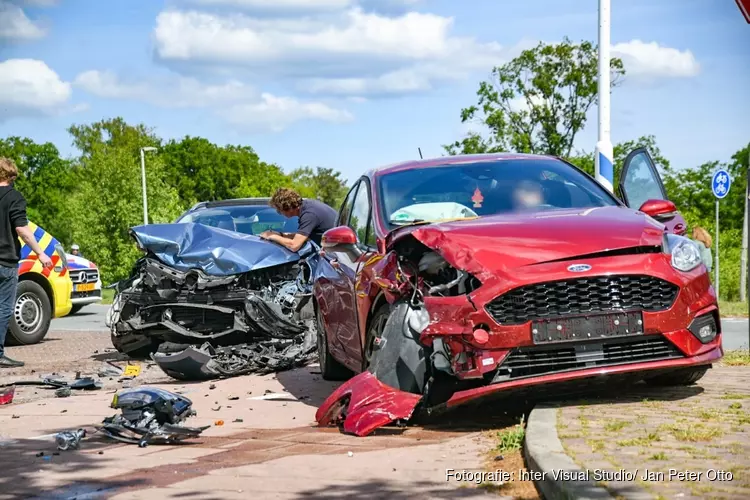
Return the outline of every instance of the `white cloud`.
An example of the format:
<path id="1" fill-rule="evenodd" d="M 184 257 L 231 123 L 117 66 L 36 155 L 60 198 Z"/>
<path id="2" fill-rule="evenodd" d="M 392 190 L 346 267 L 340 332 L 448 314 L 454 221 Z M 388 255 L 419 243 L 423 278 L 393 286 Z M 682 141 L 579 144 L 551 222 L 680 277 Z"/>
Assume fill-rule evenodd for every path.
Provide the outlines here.
<path id="1" fill-rule="evenodd" d="M 210 107 L 217 115 L 231 123 L 246 129 L 280 131 L 298 121 L 311 119 L 332 122 L 341 122 L 349 121 L 354 118 L 348 111 L 331 107 L 321 102 L 303 101 L 288 97 L 278 97 L 268 93 L 258 93 L 254 88 L 236 80 L 221 84 L 206 84 L 196 79 L 177 76 L 162 77 L 147 81 L 124 81 L 112 72 L 91 70 L 78 75 L 75 80 L 75 85 L 91 94 L 102 98 L 145 102 L 161 108 L 201 108 Z"/>
<path id="2" fill-rule="evenodd" d="M 0 117 L 6 118 L 40 113 L 51 114 L 56 112 L 67 104 L 71 96 L 71 87 L 70 83 L 62 81 L 58 74 L 41 61 L 32 59 L 10 59 L 0 63 Z"/>
<path id="3" fill-rule="evenodd" d="M 415 12 L 389 17 L 353 7 L 334 17 L 256 18 L 238 14 L 225 16 L 204 12 L 167 10 L 158 15 L 155 36 L 157 54 L 163 60 L 172 63 L 218 65 L 247 68 L 278 77 L 293 77 L 302 89 L 315 93 L 338 95 L 356 95 L 411 92 L 429 90 L 436 81 L 464 78 L 471 71 L 478 69 L 486 71 L 505 60 L 511 52 L 494 43 L 480 43 L 474 38 L 452 36 L 453 18 Z"/>
<path id="4" fill-rule="evenodd" d="M 0 39 L 4 38 L 14 40 L 26 40 L 37 39 L 45 36 L 45 31 L 30 20 L 26 15 L 22 8 L 7 1 L 0 0 Z"/>
<path id="5" fill-rule="evenodd" d="M 91 94 L 104 98 L 140 101 L 149 103 L 159 107 L 170 108 L 202 107 L 216 105 L 225 105 L 257 98 L 257 93 L 255 89 L 241 82 L 233 80 L 221 85 L 210 85 L 204 84 L 195 79 L 182 77 L 172 78 L 160 78 L 150 82 L 122 81 L 113 72 L 90 70 L 78 75 L 74 82 L 79 87 Z"/>
<path id="6" fill-rule="evenodd" d="M 256 130 L 269 130 L 275 132 L 280 132 L 296 122 L 308 120 L 316 120 L 337 123 L 351 122 L 354 118 L 352 114 L 346 110 L 334 108 L 321 102 L 307 102 L 288 97 L 278 97 L 268 93 L 263 93 L 259 102 L 229 108 L 221 113 L 229 122 L 247 129 Z"/>
<path id="7" fill-rule="evenodd" d="M 622 59 L 626 70 L 626 75 L 641 78 L 663 78 L 674 77 L 681 78 L 697 76 L 700 72 L 700 65 L 690 50 L 681 51 L 675 48 L 666 47 L 654 42 L 646 43 L 638 39 L 627 42 L 612 45 L 612 55 Z"/>
<path id="8" fill-rule="evenodd" d="M 298 14 L 314 12 L 330 12 L 339 11 L 353 7 L 360 6 L 370 9 L 401 9 L 419 4 L 424 0 L 185 0 L 186 3 L 207 7 L 226 7 L 261 13 L 293 13 Z"/>

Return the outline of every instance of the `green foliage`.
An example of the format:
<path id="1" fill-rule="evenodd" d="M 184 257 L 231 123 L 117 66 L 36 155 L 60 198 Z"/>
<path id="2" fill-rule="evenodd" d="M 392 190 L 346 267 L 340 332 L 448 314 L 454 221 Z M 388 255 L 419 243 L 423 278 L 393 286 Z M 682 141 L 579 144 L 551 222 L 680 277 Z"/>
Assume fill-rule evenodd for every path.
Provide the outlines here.
<path id="1" fill-rule="evenodd" d="M 188 136 L 179 141 L 170 140 L 159 152 L 165 163 L 169 183 L 177 189 L 183 206 L 188 207 L 199 201 L 210 201 L 244 197 L 269 197 L 277 188 L 288 184 L 289 180 L 280 167 L 262 162 L 250 146 L 218 146 L 203 138 Z"/>
<path id="2" fill-rule="evenodd" d="M 69 194 L 76 184 L 76 173 L 71 162 L 61 158 L 56 147 L 52 143 L 38 144 L 28 138 L 10 137 L 6 139 L 0 139 L 0 156 L 13 159 L 17 165 L 19 173 L 15 186 L 23 194 L 27 201 L 29 218 L 62 241 L 67 240 L 70 236 L 70 227 L 66 220 L 58 215 L 69 199 Z"/>
<path id="3" fill-rule="evenodd" d="M 662 154 L 653 135 L 643 136 L 637 139 L 627 141 L 614 145 L 613 150 L 614 186 L 618 185 L 623 165 L 628 154 L 632 151 L 638 148 L 647 148 L 657 168 L 662 176 L 671 173 L 670 163 Z M 571 163 L 585 171 L 591 176 L 595 176 L 595 152 L 578 151 L 576 154 L 565 158 Z"/>
<path id="4" fill-rule="evenodd" d="M 301 168 L 288 175 L 277 165 L 262 162 L 251 147 L 235 145 L 219 146 L 199 136 L 164 142 L 145 124 L 130 125 L 119 117 L 88 124 L 73 124 L 68 130 L 81 155 L 74 160 L 62 159 L 55 145 L 35 143 L 29 139 L 16 137 L 0 139 L 0 155 L 12 158 L 18 164 L 20 173 L 16 186 L 27 198 L 29 218 L 47 230 L 68 247 L 74 242 L 80 245 L 85 255 L 100 267 L 105 285 L 128 276 L 134 262 L 140 255 L 128 233 L 129 228 L 143 224 L 140 149 L 146 146 L 157 147 L 159 151 L 147 153 L 146 169 L 149 223 L 172 222 L 183 211 L 196 202 L 245 197 L 270 197 L 278 187 L 295 186 L 306 197 L 317 198 L 337 208 L 348 190 L 340 173 L 328 168 Z"/>
<path id="5" fill-rule="evenodd" d="M 598 55 L 596 46 L 587 40 L 575 45 L 567 37 L 559 44 L 541 43 L 534 48 L 526 50 L 513 60 L 492 70 L 491 80 L 481 82 L 477 94 L 479 103 L 461 110 L 461 122 L 480 122 L 489 129 L 490 135 L 486 140 L 474 133 L 453 144 L 444 146 L 445 151 L 450 155 L 461 154 L 510 151 L 547 154 L 564 157 L 570 156 L 575 137 L 584 127 L 588 110 L 597 100 Z M 625 73 L 622 61 L 617 58 L 611 58 L 612 87 L 617 87 Z"/>
<path id="6" fill-rule="evenodd" d="M 316 198 L 334 208 L 338 210 L 342 203 L 348 191 L 348 188 L 345 180 L 341 178 L 341 173 L 337 172 L 330 168 L 317 167 L 315 171 L 309 167 L 301 167 L 293 171 L 290 176 L 293 186 L 303 197 L 311 197 Z"/>
<path id="7" fill-rule="evenodd" d="M 127 277 L 135 261 L 140 255 L 128 233 L 129 228 L 143 224 L 141 176 L 140 163 L 128 149 L 102 144 L 92 146 L 81 166 L 87 173 L 66 206 L 64 211 L 66 219 L 72 228 L 72 238 L 84 249 L 86 257 L 97 263 L 101 270 L 105 282 L 113 282 Z M 165 169 L 162 161 L 156 156 L 149 161 L 146 175 L 149 219 L 150 223 L 172 222 L 181 212 L 177 190 L 165 181 Z"/>

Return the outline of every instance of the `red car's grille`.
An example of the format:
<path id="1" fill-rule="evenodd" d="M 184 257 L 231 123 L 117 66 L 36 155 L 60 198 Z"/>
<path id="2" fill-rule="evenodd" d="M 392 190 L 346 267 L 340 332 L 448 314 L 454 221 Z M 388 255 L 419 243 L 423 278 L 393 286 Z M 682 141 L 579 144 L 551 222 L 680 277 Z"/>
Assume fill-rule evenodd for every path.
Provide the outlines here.
<path id="1" fill-rule="evenodd" d="M 500 324 L 507 325 L 519 324 L 538 319 L 630 310 L 641 311 L 658 311 L 670 309 L 677 296 L 680 287 L 663 280 L 648 276 L 619 275 L 615 276 L 593 277 L 539 283 L 516 288 L 498 297 L 486 305 L 487 312 Z"/>
<path id="2" fill-rule="evenodd" d="M 635 338 L 611 339 L 607 341 L 566 343 L 561 345 L 538 346 L 517 348 L 510 353 L 499 367 L 492 383 L 529 377 L 553 374 L 574 370 L 679 358 L 685 357 L 674 345 L 661 335 L 648 335 Z"/>

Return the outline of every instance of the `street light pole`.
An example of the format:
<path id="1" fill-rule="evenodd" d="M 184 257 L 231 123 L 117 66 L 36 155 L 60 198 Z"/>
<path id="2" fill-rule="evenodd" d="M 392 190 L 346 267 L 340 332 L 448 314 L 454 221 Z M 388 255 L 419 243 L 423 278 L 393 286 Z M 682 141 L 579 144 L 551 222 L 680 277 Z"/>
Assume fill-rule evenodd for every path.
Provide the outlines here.
<path id="1" fill-rule="evenodd" d="M 154 147 L 144 147 L 140 149 L 141 161 L 142 187 L 143 209 L 143 213 L 144 225 L 148 225 L 148 218 L 147 195 L 146 181 L 145 160 L 145 151 L 154 151 L 158 150 Z"/>
<path id="2" fill-rule="evenodd" d="M 610 192 L 614 192 L 613 151 L 610 134 L 610 49 L 611 45 L 610 34 L 611 6 L 610 0 L 599 0 L 599 29 L 598 62 L 598 139 L 596 146 L 595 161 L 595 176 L 597 181 L 607 188 Z"/>
<path id="3" fill-rule="evenodd" d="M 744 214 L 742 240 L 741 266 L 740 293 L 740 301 L 744 302 L 747 298 L 748 258 L 748 234 L 750 221 L 749 218 L 748 205 L 750 197 L 750 155 L 748 155 L 748 166 L 746 178 L 746 187 L 744 205 L 745 209 Z"/>

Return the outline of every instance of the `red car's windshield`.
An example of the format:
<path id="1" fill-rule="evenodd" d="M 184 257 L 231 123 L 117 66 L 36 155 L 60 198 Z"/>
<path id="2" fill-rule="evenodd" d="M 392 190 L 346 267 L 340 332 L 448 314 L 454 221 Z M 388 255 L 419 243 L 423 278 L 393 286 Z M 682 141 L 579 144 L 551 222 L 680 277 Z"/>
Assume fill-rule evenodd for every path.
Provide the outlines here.
<path id="1" fill-rule="evenodd" d="M 584 173 L 558 160 L 552 159 L 511 159 L 457 164 L 394 172 L 380 177 L 379 186 L 382 216 L 390 228 L 410 223 L 471 218 L 507 213 L 521 210 L 580 209 L 618 205 L 618 201 L 607 191 Z"/>

